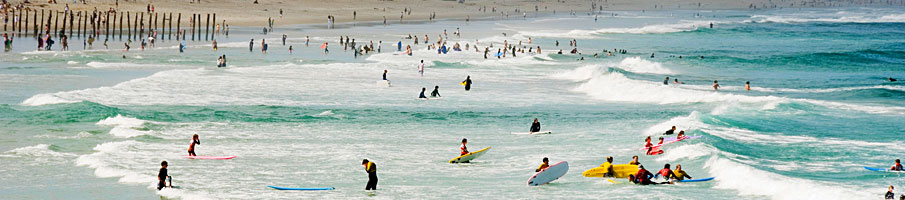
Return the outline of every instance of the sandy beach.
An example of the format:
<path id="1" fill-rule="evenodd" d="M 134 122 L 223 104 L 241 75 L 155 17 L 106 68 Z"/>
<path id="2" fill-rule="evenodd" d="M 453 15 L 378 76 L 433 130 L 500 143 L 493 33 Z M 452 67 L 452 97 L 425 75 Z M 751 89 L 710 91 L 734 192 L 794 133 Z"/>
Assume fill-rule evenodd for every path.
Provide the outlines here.
<path id="1" fill-rule="evenodd" d="M 360 22 L 383 22 L 385 18 L 387 24 L 396 24 L 411 21 L 428 21 L 432 13 L 436 13 L 436 19 L 475 19 L 492 17 L 501 18 L 520 18 L 524 15 L 533 16 L 537 14 L 557 14 L 566 15 L 573 11 L 585 14 L 590 11 L 683 10 L 771 9 L 811 7 L 837 7 L 835 6 L 902 4 L 902 0 L 890 2 L 844 2 L 812 1 L 806 2 L 785 0 L 781 1 L 760 0 L 742 1 L 720 0 L 674 0 L 651 2 L 628 0 L 583 1 L 575 0 L 502 1 L 467 1 L 460 3 L 450 0 L 336 0 L 326 1 L 292 0 L 282 1 L 262 0 L 255 4 L 253 0 L 234 1 L 216 0 L 203 0 L 199 2 L 166 0 L 158 1 L 98 1 L 88 0 L 88 4 L 59 1 L 54 4 L 38 0 L 25 5 L 29 8 L 63 10 L 67 5 L 72 9 L 78 11 L 108 10 L 110 8 L 123 12 L 147 12 L 150 3 L 155 12 L 170 13 L 183 13 L 187 19 L 189 13 L 217 13 L 217 21 L 226 20 L 226 24 L 242 26 L 266 26 L 268 18 L 276 19 L 275 26 L 295 24 L 307 24 L 326 23 L 328 15 L 334 16 L 337 23 Z M 15 6 L 21 1 L 9 1 Z M 407 9 L 411 9 L 410 13 L 403 14 Z"/>

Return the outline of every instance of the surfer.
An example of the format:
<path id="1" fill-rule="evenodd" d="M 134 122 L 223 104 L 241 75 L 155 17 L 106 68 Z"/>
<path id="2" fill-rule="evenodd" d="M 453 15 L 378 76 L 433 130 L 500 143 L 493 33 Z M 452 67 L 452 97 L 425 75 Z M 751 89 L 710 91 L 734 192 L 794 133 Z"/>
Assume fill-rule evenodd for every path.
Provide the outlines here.
<path id="1" fill-rule="evenodd" d="M 466 91 L 470 91 L 472 83 L 471 78 L 470 80 L 470 76 L 467 76 L 465 80 L 462 83 L 464 84 L 465 88 Z"/>
<path id="2" fill-rule="evenodd" d="M 659 146 L 663 144 L 664 140 L 664 138 L 663 137 L 659 137 L 658 141 L 659 139 L 658 146 Z"/>
<path id="3" fill-rule="evenodd" d="M 362 164 L 365 168 L 365 169 L 368 174 L 368 182 L 366 186 L 366 190 L 375 190 L 377 189 L 376 184 L 377 186 L 378 179 L 376 173 L 377 168 L 375 163 L 371 162 L 367 159 L 363 159 Z"/>
<path id="4" fill-rule="evenodd" d="M 676 129 L 676 126 L 672 126 L 671 129 L 667 130 L 663 135 L 669 135 L 673 134 Z"/>
<path id="5" fill-rule="evenodd" d="M 668 85 L 669 83 L 669 77 L 667 76 L 663 82 L 664 85 Z"/>
<path id="6" fill-rule="evenodd" d="M 159 182 L 158 181 L 157 189 L 160 190 L 165 187 L 166 187 L 166 183 L 165 183 L 168 177 L 167 170 L 168 163 L 166 161 L 162 161 L 161 163 L 161 167 L 158 174 L 158 178 Z"/>
<path id="7" fill-rule="evenodd" d="M 673 175 L 673 176 L 675 179 L 676 180 L 683 180 L 687 178 L 688 179 L 694 179 L 686 173 L 682 168 L 680 164 L 677 164 L 675 170 L 672 171 Z"/>
<path id="8" fill-rule="evenodd" d="M 434 98 L 441 97 L 441 96 L 438 90 L 439 88 L 439 86 L 435 86 L 434 90 L 431 93 L 431 97 Z"/>
<path id="9" fill-rule="evenodd" d="M 903 171 L 903 167 L 900 163 L 900 160 L 898 159 L 895 160 L 895 165 L 890 168 L 890 170 L 895 171 Z"/>
<path id="10" fill-rule="evenodd" d="M 676 139 L 679 140 L 681 140 L 685 139 L 686 135 L 685 137 L 685 133 L 683 129 L 682 131 L 679 132 Z"/>
<path id="11" fill-rule="evenodd" d="M 543 163 L 537 168 L 535 172 L 539 172 L 544 170 L 548 168 L 549 166 L 549 159 L 546 157 L 544 157 L 542 161 Z"/>
<path id="12" fill-rule="evenodd" d="M 612 156 L 608 156 L 605 163 L 601 164 L 601 166 L 605 165 L 609 166 L 607 168 L 607 173 L 604 174 L 604 177 L 614 177 L 613 161 L 613 157 Z M 608 164 L 610 165 L 607 165 Z"/>
<path id="13" fill-rule="evenodd" d="M 383 80 L 387 81 L 388 80 L 386 76 L 388 71 L 385 69 L 383 73 Z"/>
<path id="14" fill-rule="evenodd" d="M 532 134 L 538 132 L 540 132 L 541 128 L 541 124 L 539 122 L 537 118 L 534 118 L 534 120 L 532 124 L 529 132 Z"/>
<path id="15" fill-rule="evenodd" d="M 720 86 L 719 85 L 717 80 L 715 80 L 713 86 L 711 87 L 713 87 L 716 92 Z"/>
<path id="16" fill-rule="evenodd" d="M 658 184 L 651 181 L 650 180 L 650 179 L 653 175 L 642 166 L 644 165 L 639 165 L 638 170 L 635 175 L 629 175 L 629 178 L 632 183 L 644 185 L 654 184 Z"/>
<path id="17" fill-rule="evenodd" d="M 895 82 L 898 80 L 891 77 L 888 77 L 888 80 L 891 82 Z"/>
<path id="18" fill-rule="evenodd" d="M 639 157 L 636 155 L 635 154 L 632 158 L 632 161 L 627 164 L 634 165 L 638 165 L 642 164 L 638 161 Z"/>
<path id="19" fill-rule="evenodd" d="M 422 88 L 422 90 L 418 98 L 421 99 L 427 99 L 427 98 L 424 93 L 425 93 L 426 89 L 427 88 Z"/>
<path id="20" fill-rule="evenodd" d="M 750 89 L 750 81 L 746 81 L 745 86 L 746 91 L 750 91 L 751 87 Z"/>
<path id="21" fill-rule="evenodd" d="M 673 171 L 670 169 L 671 165 L 669 164 L 665 164 L 664 168 L 659 171 L 658 172 L 657 176 L 663 177 L 665 180 L 669 180 L 675 176 Z"/>
<path id="22" fill-rule="evenodd" d="M 189 147 L 188 152 L 189 156 L 196 156 L 195 151 L 194 153 L 194 148 L 196 144 L 200 145 L 199 135 L 198 134 L 194 134 L 192 138 L 192 140 Z"/>
<path id="23" fill-rule="evenodd" d="M 463 144 L 460 147 L 461 153 L 460 151 L 460 155 L 465 155 L 469 153 L 469 151 L 468 151 L 466 146 L 467 142 L 467 139 L 465 138 L 463 138 L 461 142 Z"/>

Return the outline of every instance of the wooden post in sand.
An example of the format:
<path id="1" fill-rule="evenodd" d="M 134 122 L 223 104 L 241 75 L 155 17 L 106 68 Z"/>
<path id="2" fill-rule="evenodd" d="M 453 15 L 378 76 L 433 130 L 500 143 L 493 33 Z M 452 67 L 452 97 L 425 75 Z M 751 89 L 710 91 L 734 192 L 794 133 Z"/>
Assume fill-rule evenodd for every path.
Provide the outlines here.
<path id="1" fill-rule="evenodd" d="M 127 16 L 126 22 L 127 28 L 128 26 L 127 33 L 128 33 L 127 38 L 131 39 L 132 37 L 132 29 L 131 18 L 131 14 L 130 12 L 126 12 L 126 18 Z"/>
<path id="2" fill-rule="evenodd" d="M 210 19 L 211 15 L 209 14 L 207 14 L 207 17 L 205 27 L 205 38 L 207 41 L 210 35 L 209 33 L 210 25 Z"/>
<path id="3" fill-rule="evenodd" d="M 193 24 L 189 24 L 192 26 L 191 29 L 191 36 L 192 34 L 191 40 L 194 41 L 195 39 L 195 25 Z M 196 14 L 192 14 L 192 19 L 191 21 L 195 23 L 197 22 L 196 18 Z"/>
<path id="4" fill-rule="evenodd" d="M 78 13 L 78 17 L 76 31 L 78 32 L 78 36 L 81 37 L 82 35 L 82 13 L 80 10 Z"/>
<path id="5" fill-rule="evenodd" d="M 159 14 L 155 12 L 154 15 L 154 30 L 157 32 L 159 32 L 158 19 Z"/>
<path id="6" fill-rule="evenodd" d="M 144 13 L 142 12 L 140 12 L 141 18 L 140 22 L 138 25 L 140 28 L 137 35 L 136 36 L 136 40 L 140 39 L 142 37 L 144 30 Z"/>
<path id="7" fill-rule="evenodd" d="M 105 18 L 104 18 L 103 22 L 105 26 L 105 30 L 104 35 L 105 35 L 105 39 L 109 39 L 109 31 L 110 27 L 109 23 L 110 19 L 110 15 L 109 12 L 105 12 L 106 14 Z"/>
<path id="8" fill-rule="evenodd" d="M 172 39 L 172 13 L 169 14 L 168 26 L 169 32 L 168 30 L 169 35 L 168 33 L 168 39 Z M 177 35 L 177 39 L 178 41 L 178 37 Z"/>
<path id="9" fill-rule="evenodd" d="M 68 15 L 67 11 L 64 11 L 63 14 L 63 21 L 60 31 L 61 33 L 65 33 L 62 35 L 65 35 L 66 25 L 66 20 L 68 19 Z M 62 37 L 61 35 L 60 37 Z"/>
<path id="10" fill-rule="evenodd" d="M 59 37 L 58 32 L 59 34 L 58 29 L 59 15 L 57 11 L 54 11 L 50 13 L 52 14 L 56 13 L 57 14 L 55 18 L 52 19 L 54 19 L 53 23 L 54 27 L 52 35 L 56 35 L 58 38 L 58 35 Z"/>
<path id="11" fill-rule="evenodd" d="M 214 39 L 218 30 L 216 27 L 217 27 L 216 18 L 216 13 L 213 13 L 213 20 L 214 24 L 212 24 L 211 29 L 213 30 L 211 34 L 211 38 Z"/>
<path id="12" fill-rule="evenodd" d="M 120 12 L 119 21 L 119 40 L 122 40 L 123 26 L 123 17 L 124 13 Z"/>
<path id="13" fill-rule="evenodd" d="M 179 38 L 181 30 L 181 13 L 178 13 L 177 22 L 177 40 L 179 40 Z M 182 34 L 183 36 L 182 40 L 185 40 L 185 37 L 183 32 Z"/>
<path id="14" fill-rule="evenodd" d="M 74 18 L 75 16 L 71 10 L 69 12 L 69 37 L 71 38 L 74 34 L 73 30 L 74 26 Z"/>
<path id="15" fill-rule="evenodd" d="M 135 14 L 136 18 L 133 23 L 133 26 L 134 38 L 138 38 L 140 34 L 139 31 L 139 15 L 142 13 L 140 12 L 139 12 Z"/>

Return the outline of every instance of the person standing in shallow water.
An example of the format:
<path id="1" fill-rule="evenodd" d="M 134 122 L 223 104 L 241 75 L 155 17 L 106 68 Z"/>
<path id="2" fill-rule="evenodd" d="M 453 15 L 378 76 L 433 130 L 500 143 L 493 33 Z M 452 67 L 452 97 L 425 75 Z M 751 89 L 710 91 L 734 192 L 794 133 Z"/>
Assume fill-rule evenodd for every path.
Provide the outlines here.
<path id="1" fill-rule="evenodd" d="M 719 86 L 720 87 L 718 83 L 719 82 L 715 80 L 713 86 L 712 86 L 716 92 L 717 91 L 718 91 Z"/>
<path id="2" fill-rule="evenodd" d="M 368 181 L 366 186 L 366 190 L 376 190 L 377 188 L 376 186 L 378 182 L 378 178 L 376 174 L 376 170 L 377 170 L 376 164 L 366 159 L 362 160 L 362 164 L 365 168 L 366 172 L 368 173 L 368 177 L 369 181 Z"/>
<path id="3" fill-rule="evenodd" d="M 161 163 L 161 167 L 158 174 L 158 181 L 157 189 L 160 190 L 165 187 L 166 187 L 166 181 L 169 176 L 168 177 L 167 169 L 168 165 L 167 161 L 162 161 Z"/>
<path id="4" fill-rule="evenodd" d="M 472 79 L 471 81 L 470 76 L 467 76 L 465 80 L 462 83 L 464 84 L 465 88 L 466 91 L 470 91 L 472 83 Z"/>

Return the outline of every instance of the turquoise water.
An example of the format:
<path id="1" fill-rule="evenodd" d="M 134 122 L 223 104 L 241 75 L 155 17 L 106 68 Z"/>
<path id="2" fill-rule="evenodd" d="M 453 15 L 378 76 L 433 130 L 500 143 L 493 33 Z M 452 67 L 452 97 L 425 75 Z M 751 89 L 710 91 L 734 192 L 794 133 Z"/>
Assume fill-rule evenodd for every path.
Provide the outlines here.
<path id="1" fill-rule="evenodd" d="M 175 41 L 160 41 L 155 48 L 122 52 L 120 43 L 107 50 L 37 52 L 32 50 L 33 40 L 17 38 L 14 51 L 0 54 L 0 123 L 0 176 L 11 184 L 0 185 L 0 193 L 11 199 L 95 199 L 99 198 L 270 199 L 324 198 L 445 199 L 465 196 L 492 199 L 558 198 L 563 199 L 629 198 L 634 199 L 870 199 L 881 197 L 889 184 L 900 188 L 905 183 L 894 174 L 863 170 L 863 166 L 888 167 L 905 147 L 898 134 L 905 131 L 905 84 L 885 81 L 889 76 L 905 79 L 905 10 L 894 7 L 755 11 L 684 11 L 603 13 L 596 23 L 593 16 L 551 16 L 511 20 L 449 21 L 383 26 L 348 24 L 329 31 L 315 26 L 286 26 L 267 36 L 255 33 L 259 28 L 236 28 L 229 38 L 220 35 L 218 51 L 212 51 L 209 42 L 190 42 L 186 53 L 178 53 Z M 641 186 L 582 177 L 580 172 L 600 165 L 606 156 L 614 156 L 617 163 L 627 163 L 634 154 L 651 171 L 679 163 L 694 178 L 716 177 L 715 181 L 657 186 Z M 438 55 L 424 44 L 414 45 L 414 56 L 399 55 L 394 44 L 410 34 L 428 35 L 432 43 L 446 28 L 449 42 L 499 48 L 504 41 L 542 48 L 544 54 L 520 53 L 515 57 L 485 59 L 475 49 Z M 667 145 L 663 155 L 647 156 L 640 149 L 646 136 L 657 137 L 671 126 L 703 138 Z M 548 185 L 527 188 L 526 182 L 543 157 L 570 163 L 569 173 Z M 338 35 L 349 35 L 359 43 L 382 40 L 382 53 L 357 57 L 338 46 Z M 488 153 L 469 164 L 448 165 L 447 161 L 457 156 L 460 139 L 468 137 L 470 150 L 493 146 Z M 192 133 L 202 136 L 196 153 L 209 156 L 238 155 L 235 160 L 188 160 L 183 158 Z M 367 176 L 359 163 L 364 157 L 378 163 L 380 181 L 376 192 L 363 191 Z M 153 190 L 160 161 L 167 160 L 177 189 Z M 526 131 L 535 116 L 554 134 L 530 136 L 509 134 Z M 271 190 L 267 185 L 290 187 L 337 187 L 334 191 L 294 192 Z M 416 100 L 421 87 L 439 86 L 443 99 Z M 296 51 L 291 56 L 279 41 L 282 32 Z M 227 55 L 229 68 L 214 68 L 219 55 Z M 470 75 L 475 85 L 467 93 L 459 83 Z M 576 38 L 581 55 L 568 53 L 570 40 Z M 392 87 L 376 84 L 385 68 Z M 267 55 L 259 51 L 262 36 L 271 44 Z M 625 49 L 628 53 L 605 56 L 602 49 Z M 685 84 L 662 85 L 663 77 L 677 78 Z M 423 78 L 416 70 L 421 59 L 428 63 Z M 255 52 L 248 52 L 248 38 L 255 38 Z M 330 41 L 329 54 L 316 47 Z M 723 86 L 718 92 L 710 87 L 715 79 Z M 751 81 L 752 91 L 744 91 L 744 81 Z M 310 35 L 312 43 L 305 48 L 304 36 Z M 81 43 L 74 42 L 70 49 L 81 49 Z M 452 35 L 460 27 L 461 37 Z"/>

